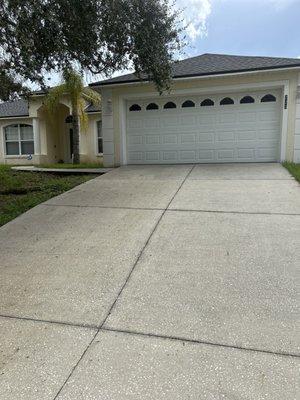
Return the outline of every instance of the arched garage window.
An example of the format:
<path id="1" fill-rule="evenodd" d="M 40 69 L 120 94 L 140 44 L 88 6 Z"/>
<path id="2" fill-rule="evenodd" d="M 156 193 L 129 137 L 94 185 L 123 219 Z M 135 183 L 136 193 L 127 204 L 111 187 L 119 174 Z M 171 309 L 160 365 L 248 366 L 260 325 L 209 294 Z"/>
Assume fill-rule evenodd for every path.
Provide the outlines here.
<path id="1" fill-rule="evenodd" d="M 208 98 L 209 99 L 206 99 L 201 102 L 201 107 L 206 106 L 214 106 L 214 101 Z"/>
<path id="2" fill-rule="evenodd" d="M 141 106 L 137 104 L 134 104 L 130 106 L 129 111 L 141 111 Z"/>
<path id="3" fill-rule="evenodd" d="M 255 101 L 253 97 L 251 96 L 244 96 L 240 101 L 241 105 L 242 104 L 254 103 Z"/>
<path id="4" fill-rule="evenodd" d="M 146 110 L 158 110 L 159 108 L 157 104 L 155 103 L 149 103 L 146 108 Z"/>
<path id="5" fill-rule="evenodd" d="M 225 98 L 224 98 L 220 101 L 220 105 L 229 105 L 234 104 L 234 100 L 228 97 Z"/>
<path id="6" fill-rule="evenodd" d="M 170 101 L 171 102 L 167 102 L 164 106 L 164 109 L 172 109 L 176 108 L 176 104 L 175 103 Z"/>
<path id="7" fill-rule="evenodd" d="M 266 94 L 268 95 L 263 96 L 261 100 L 261 102 L 274 102 L 276 101 L 276 97 L 270 94 Z"/>
<path id="8" fill-rule="evenodd" d="M 34 154 L 34 144 L 33 129 L 32 125 L 22 124 L 13 124 L 5 127 L 4 130 L 5 146 L 7 155 L 27 155 Z"/>
<path id="9" fill-rule="evenodd" d="M 190 100 L 187 100 L 182 103 L 182 108 L 195 107 L 195 103 L 194 102 Z"/>

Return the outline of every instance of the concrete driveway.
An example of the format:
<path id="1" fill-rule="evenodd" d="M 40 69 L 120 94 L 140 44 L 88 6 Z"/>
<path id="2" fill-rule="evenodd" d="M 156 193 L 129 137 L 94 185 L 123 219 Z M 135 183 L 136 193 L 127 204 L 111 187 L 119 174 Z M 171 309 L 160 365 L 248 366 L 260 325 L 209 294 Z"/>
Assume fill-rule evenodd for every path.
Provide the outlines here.
<path id="1" fill-rule="evenodd" d="M 221 165 L 137 166 L 123 167 L 88 182 L 31 210 L 0 229 L 0 398 L 7 400 L 93 400 L 167 400 L 204 399 L 291 400 L 299 397 L 299 332 L 297 328 L 297 302 L 296 281 L 299 276 L 300 254 L 300 187 L 280 164 L 227 164 Z"/>

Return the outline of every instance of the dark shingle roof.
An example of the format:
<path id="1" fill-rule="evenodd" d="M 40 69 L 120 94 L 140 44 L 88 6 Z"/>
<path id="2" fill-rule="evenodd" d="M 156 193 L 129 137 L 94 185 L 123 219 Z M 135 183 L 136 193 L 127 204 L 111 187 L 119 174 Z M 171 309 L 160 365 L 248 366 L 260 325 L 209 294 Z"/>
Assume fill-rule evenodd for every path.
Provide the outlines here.
<path id="1" fill-rule="evenodd" d="M 14 101 L 0 103 L 0 120 L 1 118 L 29 116 L 28 100 L 22 99 Z M 101 111 L 100 107 L 91 105 L 86 108 L 87 113 L 99 112 Z"/>
<path id="2" fill-rule="evenodd" d="M 201 76 L 221 74 L 263 70 L 283 68 L 298 67 L 300 68 L 300 59 L 288 58 L 265 57 L 245 56 L 210 54 L 205 54 L 183 60 L 173 64 L 172 73 L 173 78 Z M 90 84 L 90 86 L 124 83 L 137 82 L 140 80 L 136 75 L 132 73 L 101 81 Z M 147 80 L 147 77 L 142 75 L 142 80 Z"/>
<path id="3" fill-rule="evenodd" d="M 91 104 L 84 110 L 88 113 L 99 112 L 101 111 L 101 107 L 99 106 L 93 105 Z"/>
<path id="4" fill-rule="evenodd" d="M 15 117 L 28 116 L 29 114 L 28 105 L 28 101 L 24 99 L 19 99 L 21 100 L 12 101 L 1 103 L 0 104 L 0 118 L 11 117 Z"/>

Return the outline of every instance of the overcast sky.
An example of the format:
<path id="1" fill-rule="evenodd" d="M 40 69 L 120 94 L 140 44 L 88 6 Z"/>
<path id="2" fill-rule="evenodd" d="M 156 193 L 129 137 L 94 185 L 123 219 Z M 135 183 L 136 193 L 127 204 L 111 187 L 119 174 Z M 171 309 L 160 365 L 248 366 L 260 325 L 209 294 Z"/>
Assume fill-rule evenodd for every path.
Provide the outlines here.
<path id="1" fill-rule="evenodd" d="M 187 51 L 187 55 L 195 55 L 205 53 L 216 53 L 246 55 L 258 55 L 288 57 L 300 57 L 300 0 L 177 0 L 177 5 L 185 8 L 185 16 L 190 25 L 188 29 L 190 47 Z"/>
<path id="2" fill-rule="evenodd" d="M 300 0 L 176 0 L 176 6 L 183 10 L 183 14 L 188 26 L 187 32 L 188 46 L 185 50 L 185 58 L 206 53 L 214 53 L 240 55 L 250 55 L 300 58 Z M 59 82 L 58 75 L 52 75 L 49 84 L 54 85 Z M 87 83 L 105 78 L 100 76 L 88 76 Z M 130 71 L 121 71 L 113 75 L 125 74 Z"/>

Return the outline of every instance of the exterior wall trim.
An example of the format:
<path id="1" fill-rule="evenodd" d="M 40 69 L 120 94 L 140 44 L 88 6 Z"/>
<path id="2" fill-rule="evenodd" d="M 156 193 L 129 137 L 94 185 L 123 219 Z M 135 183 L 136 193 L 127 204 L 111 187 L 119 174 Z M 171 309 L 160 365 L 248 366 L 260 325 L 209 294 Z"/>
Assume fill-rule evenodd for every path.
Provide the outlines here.
<path id="1" fill-rule="evenodd" d="M 26 116 L 6 116 L 0 117 L 0 121 L 6 120 L 6 119 L 10 120 L 19 119 L 31 119 L 32 117 L 28 115 L 24 115 Z"/>
<path id="2" fill-rule="evenodd" d="M 280 81 L 269 81 L 247 84 L 241 84 L 221 86 L 215 86 L 203 88 L 183 89 L 172 90 L 172 95 L 198 94 L 207 93 L 211 94 L 216 93 L 240 91 L 248 89 L 254 90 L 266 88 L 267 89 L 281 88 L 283 92 L 283 100 L 285 95 L 289 95 L 289 80 L 282 80 Z M 120 96 L 119 97 L 119 106 L 120 140 L 120 159 L 121 165 L 127 165 L 126 132 L 126 100 L 138 98 L 147 98 L 157 96 L 157 92 L 141 92 L 139 93 L 126 93 Z M 282 106 L 282 117 L 281 138 L 280 161 L 286 161 L 286 147 L 288 127 L 288 108 L 286 109 Z"/>
<path id="3" fill-rule="evenodd" d="M 300 74 L 299 72 L 298 78 L 298 82 L 296 94 L 295 115 L 295 119 L 294 144 L 294 148 L 293 161 L 296 163 L 300 163 Z"/>

